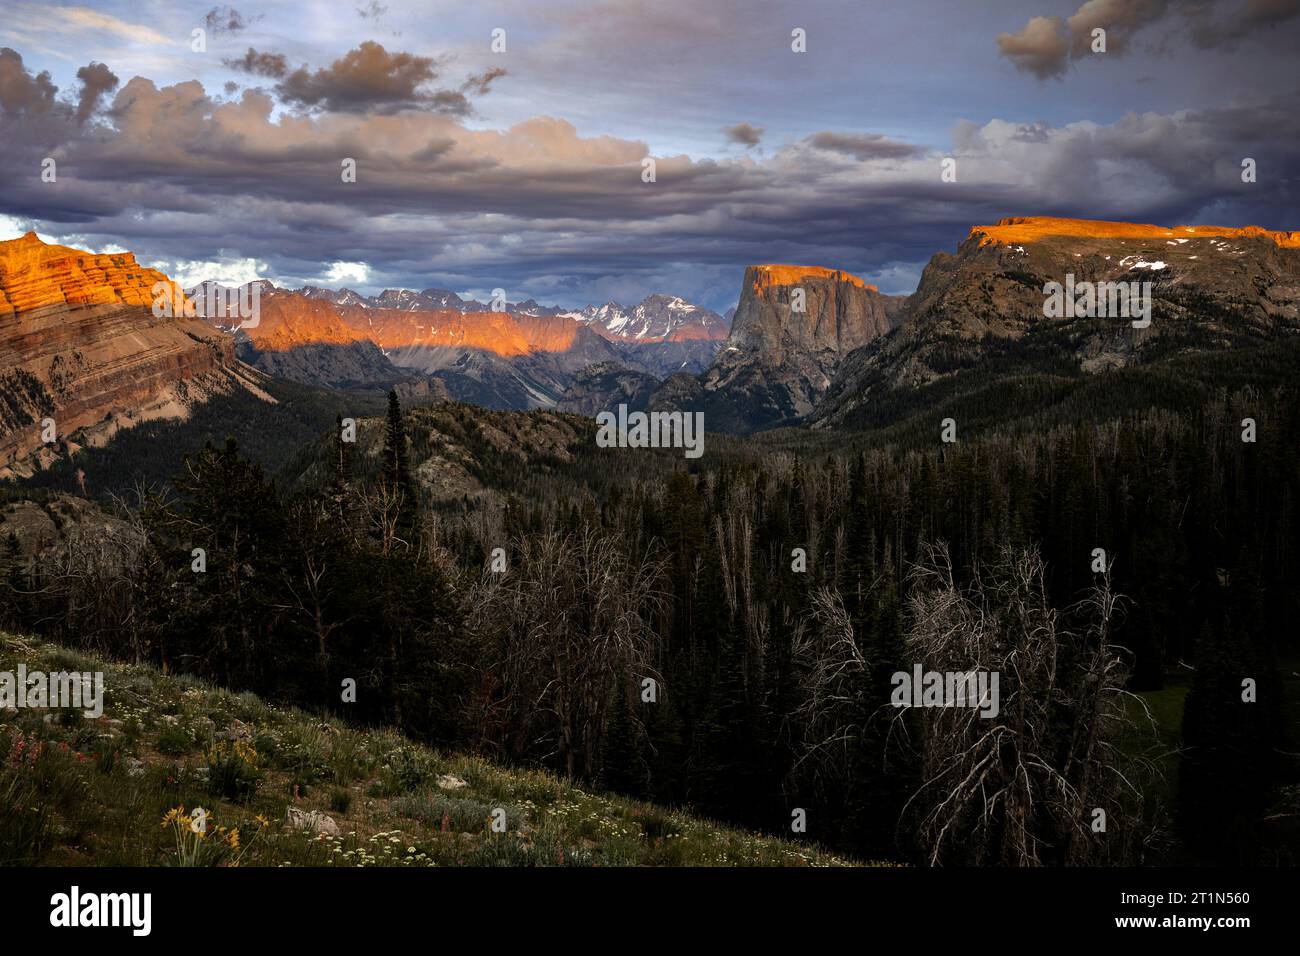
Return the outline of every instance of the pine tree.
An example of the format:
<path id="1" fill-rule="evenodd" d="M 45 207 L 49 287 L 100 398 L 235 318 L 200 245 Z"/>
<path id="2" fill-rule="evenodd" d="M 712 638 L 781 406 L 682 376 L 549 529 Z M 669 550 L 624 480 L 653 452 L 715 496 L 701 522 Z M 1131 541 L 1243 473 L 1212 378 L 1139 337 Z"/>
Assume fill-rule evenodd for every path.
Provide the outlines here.
<path id="1" fill-rule="evenodd" d="M 333 469 L 332 478 L 329 488 L 329 495 L 332 511 L 340 523 L 347 523 L 347 510 L 352 467 L 352 444 L 343 440 L 343 417 L 341 413 L 336 418 L 336 427 L 332 442 L 332 462 Z"/>
<path id="2" fill-rule="evenodd" d="M 645 797 L 647 788 L 646 768 L 638 749 L 637 728 L 629 711 L 626 679 L 619 679 L 601 746 L 599 780 L 602 787 L 618 792 L 640 797 Z"/>
<path id="3" fill-rule="evenodd" d="M 408 443 L 402 410 L 395 390 L 390 390 L 388 397 L 388 407 L 385 434 L 383 480 L 386 488 L 399 496 L 398 533 L 410 545 L 414 545 L 413 537 L 418 521 L 418 502 L 410 466 Z"/>

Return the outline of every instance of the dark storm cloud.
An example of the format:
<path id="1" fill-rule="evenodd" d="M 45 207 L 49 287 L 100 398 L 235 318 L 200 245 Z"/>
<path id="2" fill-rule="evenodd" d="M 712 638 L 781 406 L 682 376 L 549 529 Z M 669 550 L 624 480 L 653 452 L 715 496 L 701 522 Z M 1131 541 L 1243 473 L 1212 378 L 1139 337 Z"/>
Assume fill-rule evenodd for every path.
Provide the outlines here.
<path id="1" fill-rule="evenodd" d="M 334 113 L 361 112 L 393 113 L 412 108 L 455 116 L 467 116 L 473 113 L 472 99 L 488 94 L 494 82 L 508 74 L 504 68 L 496 67 L 469 76 L 458 89 L 432 89 L 430 85 L 440 78 L 441 64 L 437 59 L 403 52 L 390 52 L 377 42 L 365 41 L 326 68 L 311 70 L 307 65 L 291 71 L 285 55 L 248 48 L 243 57 L 223 59 L 224 65 L 234 70 L 278 80 L 273 92 L 287 105 L 304 109 Z"/>
<path id="2" fill-rule="evenodd" d="M 48 70 L 32 76 L 25 68 L 21 54 L 9 47 L 0 48 L 0 110 L 11 116 L 48 112 L 54 105 L 57 88 L 52 82 Z"/>
<path id="3" fill-rule="evenodd" d="M 424 88 L 439 77 L 439 64 L 432 58 L 401 52 L 389 53 L 379 42 L 365 41 L 327 67 L 314 70 L 302 67 L 285 76 L 276 87 L 277 94 L 287 103 L 334 112 L 392 111 L 427 106 L 442 110 L 448 102 L 457 103 L 464 99 L 440 100 L 438 92 L 429 92 Z"/>
<path id="4" fill-rule="evenodd" d="M 79 123 L 83 123 L 98 109 L 102 96 L 117 88 L 120 79 L 103 63 L 92 63 L 78 69 L 76 76 L 82 83 L 75 117 Z"/>
<path id="5" fill-rule="evenodd" d="M 1185 12 L 1192 40 L 1200 49 L 1232 49 L 1242 40 L 1257 32 L 1275 28 L 1296 18 L 1300 13 L 1300 0 L 1247 0 L 1234 11 L 1223 13 L 1211 2 L 1191 3 Z"/>
<path id="6" fill-rule="evenodd" d="M 851 156 L 862 161 L 877 159 L 902 159 L 919 155 L 924 151 L 915 145 L 892 140 L 880 134 L 843 133 L 831 131 L 821 131 L 808 138 L 807 142 L 815 148 Z"/>
<path id="7" fill-rule="evenodd" d="M 260 52 L 250 46 L 243 57 L 235 59 L 231 58 L 226 58 L 222 61 L 224 65 L 230 68 L 255 75 L 278 79 L 284 77 L 288 71 L 287 59 L 283 54 Z"/>
<path id="8" fill-rule="evenodd" d="M 75 106 L 57 99 L 58 87 L 54 85 L 48 72 L 33 74 L 28 72 L 19 53 L 9 48 L 0 48 L 0 118 L 6 118 L 13 122 L 21 117 L 41 116 L 39 142 L 48 142 L 50 135 L 67 136 L 71 131 L 60 128 L 65 121 L 70 120 L 77 125 L 84 124 L 98 109 L 104 95 L 117 88 L 119 79 L 105 64 L 93 62 L 76 70 L 80 88 Z"/>
<path id="9" fill-rule="evenodd" d="M 253 22 L 261 18 L 260 16 L 249 19 L 231 6 L 224 7 L 213 7 L 205 16 L 206 27 L 209 32 L 218 35 L 225 33 L 236 33 L 245 29 Z"/>
<path id="10" fill-rule="evenodd" d="M 757 147 L 760 143 L 765 129 L 755 126 L 747 122 L 741 122 L 724 130 L 728 141 L 749 148 Z"/>
<path id="11" fill-rule="evenodd" d="M 1171 114 L 1131 113 L 1111 123 L 959 123 L 948 142 L 931 149 L 878 134 L 826 129 L 763 156 L 719 161 L 657 155 L 655 183 L 642 182 L 642 160 L 652 155 L 646 143 L 609 136 L 584 136 L 566 120 L 542 116 L 501 129 L 476 129 L 428 109 L 396 113 L 324 111 L 279 117 L 271 94 L 247 90 L 237 102 L 212 98 L 196 80 L 162 87 L 136 76 L 115 94 L 109 126 L 82 127 L 56 109 L 52 83 L 24 69 L 16 52 L 0 52 L 0 139 L 13 147 L 0 152 L 0 214 L 36 219 L 44 232 L 124 246 L 150 262 L 206 261 L 232 254 L 266 264 L 266 275 L 321 280 L 333 262 L 365 262 L 375 284 L 509 290 L 576 304 L 618 281 L 632 288 L 675 280 L 675 290 L 714 305 L 732 300 L 743 265 L 774 260 L 833 266 L 860 273 L 909 274 L 937 250 L 954 248 L 972 226 L 1008 215 L 1067 215 L 1173 224 L 1198 220 L 1293 229 L 1299 204 L 1291 186 L 1300 174 L 1300 121 L 1288 96 L 1247 106 Z M 58 189 L 39 181 L 40 158 L 56 135 L 60 154 Z M 1260 184 L 1241 184 L 1239 163 L 1247 155 L 1259 161 Z M 939 157 L 957 158 L 958 183 L 941 182 Z M 341 182 L 340 160 L 357 161 L 357 182 Z"/>
<path id="12" fill-rule="evenodd" d="M 500 67 L 493 67 L 479 74 L 473 74 L 462 84 L 461 91 L 478 96 L 486 95 L 490 90 L 491 85 L 497 80 L 507 75 L 507 71 Z"/>
<path id="13" fill-rule="evenodd" d="M 998 34 L 996 41 L 1000 53 L 1018 69 L 1044 79 L 1064 76 L 1070 62 L 1093 55 L 1093 30 L 1105 30 L 1106 56 L 1124 55 L 1131 47 L 1135 35 L 1145 30 L 1155 43 L 1154 49 L 1168 51 L 1172 46 L 1189 41 L 1198 48 L 1230 48 L 1246 37 L 1290 21 L 1300 13 L 1300 0 L 1103 0 L 1087 0 L 1069 18 L 1033 16 L 1016 32 Z M 1187 28 L 1185 35 L 1180 29 L 1184 23 Z"/>

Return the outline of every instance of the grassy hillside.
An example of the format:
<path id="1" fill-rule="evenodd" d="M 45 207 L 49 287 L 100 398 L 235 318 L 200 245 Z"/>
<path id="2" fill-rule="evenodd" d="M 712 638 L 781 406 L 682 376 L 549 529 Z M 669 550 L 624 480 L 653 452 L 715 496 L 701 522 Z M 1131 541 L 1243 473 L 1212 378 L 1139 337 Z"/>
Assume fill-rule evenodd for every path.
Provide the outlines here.
<path id="1" fill-rule="evenodd" d="M 86 719 L 79 710 L 0 709 L 0 865 L 487 866 L 586 865 L 849 865 L 810 845 L 756 836 L 649 804 L 589 793 L 547 774 L 503 769 L 472 756 L 440 754 L 387 731 L 360 732 L 300 711 L 274 707 L 250 694 L 237 694 L 147 668 L 112 664 L 55 646 L 0 633 L 0 670 L 103 671 L 104 714 Z M 207 813 L 207 835 L 198 838 L 189 824 L 199 806 Z M 507 832 L 494 834 L 491 823 L 496 809 L 504 811 Z"/>

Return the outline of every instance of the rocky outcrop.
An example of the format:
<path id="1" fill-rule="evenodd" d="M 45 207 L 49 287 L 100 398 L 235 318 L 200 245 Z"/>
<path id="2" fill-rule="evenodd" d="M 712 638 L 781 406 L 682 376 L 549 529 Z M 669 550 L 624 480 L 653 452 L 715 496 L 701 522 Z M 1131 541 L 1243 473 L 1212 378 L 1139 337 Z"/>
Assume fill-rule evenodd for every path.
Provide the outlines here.
<path id="1" fill-rule="evenodd" d="M 616 408 L 620 404 L 626 404 L 631 411 L 644 410 L 660 381 L 656 376 L 626 368 L 616 363 L 607 362 L 589 366 L 576 374 L 558 406 L 558 410 L 593 417 L 600 412 Z"/>
<path id="2" fill-rule="evenodd" d="M 722 364 L 734 366 L 741 362 L 776 368 L 795 362 L 811 361 L 824 371 L 831 371 L 842 356 L 891 330 L 884 297 L 879 296 L 878 288 L 844 272 L 822 268 L 779 265 L 759 265 L 746 269 L 741 296 L 723 354 L 732 356 Z"/>
<path id="3" fill-rule="evenodd" d="M 954 254 L 937 253 L 924 270 L 916 292 L 903 305 L 906 321 L 898 333 L 855 353 L 845 363 L 813 418 L 827 425 L 845 421 L 888 390 L 922 386 L 1000 361 L 1014 360 L 1022 370 L 1093 373 L 1192 351 L 1229 348 L 1300 332 L 1300 233 L 1271 231 L 1257 227 L 1163 226 L 1043 217 L 1016 217 L 973 228 Z M 1149 283 L 1150 324 L 1109 294 L 1090 311 L 1085 298 L 1069 310 L 1045 308 L 1051 284 L 1078 289 Z"/>
<path id="4" fill-rule="evenodd" d="M 124 305 L 152 307 L 154 284 L 161 282 L 175 288 L 162 273 L 139 266 L 131 253 L 94 254 L 44 242 L 32 231 L 18 239 L 0 243 L 0 321 L 6 322 L 21 313 L 30 313 L 53 308 L 101 305 Z"/>
<path id="5" fill-rule="evenodd" d="M 162 282 L 176 295 L 176 288 L 162 273 L 139 266 L 130 253 L 100 255 L 42 242 L 33 232 L 0 245 L 0 473 L 22 472 L 30 467 L 35 453 L 54 454 L 44 420 L 52 419 L 57 441 L 76 445 L 104 440 L 119 428 L 150 418 L 184 416 L 193 403 L 243 382 L 248 372 L 237 367 L 233 342 L 195 319 L 155 317 L 152 310 L 154 285 Z"/>
<path id="6" fill-rule="evenodd" d="M 783 265 L 757 265 L 746 269 L 740 298 L 727 340 L 711 366 L 698 379 L 698 389 L 678 380 L 666 383 L 651 400 L 651 408 L 686 408 L 704 411 L 706 427 L 711 430 L 746 432 L 791 421 L 810 413 L 824 394 L 845 355 L 889 332 L 898 316 L 898 298 L 881 295 L 877 288 L 850 274 L 829 268 Z"/>

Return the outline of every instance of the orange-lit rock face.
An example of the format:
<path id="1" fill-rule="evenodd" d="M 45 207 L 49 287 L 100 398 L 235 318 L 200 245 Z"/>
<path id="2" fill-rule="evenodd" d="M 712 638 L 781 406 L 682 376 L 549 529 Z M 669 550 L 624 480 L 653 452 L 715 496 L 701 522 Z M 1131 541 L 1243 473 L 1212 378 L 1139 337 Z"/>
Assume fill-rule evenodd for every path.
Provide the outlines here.
<path id="1" fill-rule="evenodd" d="M 1265 238 L 1284 248 L 1300 248 L 1300 232 L 1271 231 L 1255 226 L 1240 227 L 1196 226 L 1163 227 L 1154 225 L 1051 217 L 1011 217 L 1002 219 L 994 226 L 977 226 L 972 228 L 970 238 L 978 239 L 980 245 L 1032 243 L 1050 237 L 1159 239 L 1200 238 Z"/>
<path id="2" fill-rule="evenodd" d="M 818 267 L 761 265 L 748 267 L 727 344 L 714 365 L 731 365 L 756 361 L 770 368 L 784 365 L 792 356 L 803 357 L 813 355 L 820 374 L 827 375 L 840 356 L 890 330 L 884 304 L 875 287 L 841 271 Z M 802 287 L 804 293 L 801 311 L 795 304 L 792 289 Z"/>
<path id="3" fill-rule="evenodd" d="M 579 325 L 567 317 L 512 315 L 502 312 L 472 312 L 463 314 L 454 310 L 402 310 L 343 306 L 289 292 L 278 291 L 263 299 L 260 324 L 245 330 L 256 348 L 262 351 L 285 351 L 308 344 L 346 344 L 367 339 L 384 350 L 414 347 L 462 347 L 478 349 L 509 357 L 538 352 L 564 351 L 572 347 Z"/>
<path id="4" fill-rule="evenodd" d="M 755 291 L 759 291 L 760 286 L 787 285 L 795 285 L 805 278 L 836 279 L 873 291 L 878 291 L 876 286 L 865 282 L 856 276 L 837 270 L 822 267 L 773 264 L 753 266 L 755 278 Z"/>
<path id="5" fill-rule="evenodd" d="M 141 267 L 130 253 L 100 255 L 44 243 L 31 233 L 19 239 L 0 243 L 0 419 L 0 474 L 43 448 L 42 420 L 53 418 L 59 440 L 83 430 L 79 442 L 150 417 L 173 417 L 186 414 L 187 403 L 230 384 L 229 370 L 235 366 L 233 342 L 196 319 L 153 315 L 153 285 L 163 281 L 177 296 L 182 294 L 162 273 Z"/>
<path id="6" fill-rule="evenodd" d="M 54 305 L 88 305 L 117 303 L 151 307 L 154 299 L 152 290 L 156 282 L 172 283 L 162 273 L 139 266 L 131 253 L 95 254 L 43 242 L 30 231 L 21 238 L 0 243 L 0 320 L 20 313 Z M 173 294 L 179 294 L 173 285 Z"/>
<path id="7" fill-rule="evenodd" d="M 364 335 L 342 321 L 340 314 L 341 308 L 330 303 L 295 295 L 275 292 L 262 297 L 260 304 L 260 319 L 258 324 L 244 330 L 259 349 L 271 351 L 286 351 L 299 346 L 319 343 L 328 344 L 347 344 L 364 339 Z"/>

